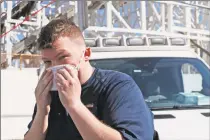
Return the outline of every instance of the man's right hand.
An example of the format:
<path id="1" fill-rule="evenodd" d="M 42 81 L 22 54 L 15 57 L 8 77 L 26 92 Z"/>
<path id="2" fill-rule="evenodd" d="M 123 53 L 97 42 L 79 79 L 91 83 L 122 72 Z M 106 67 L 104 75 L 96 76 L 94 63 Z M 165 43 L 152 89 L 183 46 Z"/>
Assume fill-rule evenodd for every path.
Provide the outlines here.
<path id="1" fill-rule="evenodd" d="M 37 112 L 42 113 L 49 114 L 50 110 L 51 98 L 51 94 L 50 96 L 49 92 L 52 86 L 53 80 L 53 75 L 51 70 L 45 70 L 45 71 L 42 75 L 39 81 L 35 90 L 35 95 L 37 107 Z"/>

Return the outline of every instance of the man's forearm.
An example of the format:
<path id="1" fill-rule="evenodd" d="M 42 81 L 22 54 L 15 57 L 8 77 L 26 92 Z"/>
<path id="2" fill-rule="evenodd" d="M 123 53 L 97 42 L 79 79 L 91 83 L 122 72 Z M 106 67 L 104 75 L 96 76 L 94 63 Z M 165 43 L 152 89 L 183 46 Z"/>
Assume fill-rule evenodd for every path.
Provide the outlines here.
<path id="1" fill-rule="evenodd" d="M 27 133 L 24 138 L 24 140 L 44 140 L 45 138 L 48 126 L 48 115 L 45 115 L 47 114 L 41 112 L 37 112 L 35 116 L 34 120 L 30 129 Z"/>
<path id="2" fill-rule="evenodd" d="M 73 107 L 68 107 L 67 109 L 71 117 L 77 128 L 84 140 L 122 140 L 122 136 L 121 135 L 118 131 L 107 126 L 101 122 L 85 107 L 83 103 L 79 102 L 81 103 L 79 103 Z"/>

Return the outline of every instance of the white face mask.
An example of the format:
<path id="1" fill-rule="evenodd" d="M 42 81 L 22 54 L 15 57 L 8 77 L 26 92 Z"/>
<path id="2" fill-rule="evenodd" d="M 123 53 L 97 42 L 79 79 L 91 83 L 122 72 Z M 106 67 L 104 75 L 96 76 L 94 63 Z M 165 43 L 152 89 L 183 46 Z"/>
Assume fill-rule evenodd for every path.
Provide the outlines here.
<path id="1" fill-rule="evenodd" d="M 58 65 L 52 67 L 46 68 L 52 70 L 53 74 L 53 84 L 51 90 L 52 91 L 57 91 L 56 82 L 55 77 L 55 73 L 56 75 L 57 70 L 62 69 L 64 66 L 68 65 L 70 68 L 75 69 L 78 71 L 79 71 L 80 65 L 82 60 L 84 56 L 84 52 L 82 56 L 79 61 L 79 62 L 76 66 L 68 64 Z"/>
<path id="2" fill-rule="evenodd" d="M 48 69 L 52 70 L 53 74 L 53 84 L 51 90 L 52 91 L 57 91 L 56 82 L 55 75 L 57 71 L 57 70 L 61 69 L 65 66 L 67 65 L 56 65 L 58 66 L 54 66 L 49 68 Z M 75 67 L 71 65 L 68 65 L 72 67 L 72 69 L 75 69 Z"/>

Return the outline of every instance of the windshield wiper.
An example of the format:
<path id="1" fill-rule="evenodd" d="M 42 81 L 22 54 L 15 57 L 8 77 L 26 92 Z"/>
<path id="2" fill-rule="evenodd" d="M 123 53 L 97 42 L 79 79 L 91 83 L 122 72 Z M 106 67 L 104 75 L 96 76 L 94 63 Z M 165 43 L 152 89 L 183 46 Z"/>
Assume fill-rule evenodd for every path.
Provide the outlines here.
<path id="1" fill-rule="evenodd" d="M 192 109 L 210 109 L 210 105 L 173 105 L 175 106 L 161 107 L 152 107 L 151 109 L 152 111 L 163 110 L 177 110 Z"/>
<path id="2" fill-rule="evenodd" d="M 210 105 L 175 105 L 171 108 L 176 109 L 206 109 L 210 108 Z"/>

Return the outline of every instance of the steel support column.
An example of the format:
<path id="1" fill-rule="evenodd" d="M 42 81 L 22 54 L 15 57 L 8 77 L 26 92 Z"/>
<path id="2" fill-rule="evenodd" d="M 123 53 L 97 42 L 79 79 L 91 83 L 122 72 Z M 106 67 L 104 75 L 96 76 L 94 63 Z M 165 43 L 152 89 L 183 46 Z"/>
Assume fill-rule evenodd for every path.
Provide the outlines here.
<path id="1" fill-rule="evenodd" d="M 189 7 L 185 7 L 184 11 L 186 12 L 184 12 L 185 16 L 184 14 L 185 22 L 184 20 L 185 24 L 185 27 L 188 29 L 192 28 L 191 27 L 191 8 Z M 190 39 L 185 40 L 187 41 L 187 44 L 190 44 Z M 187 32 L 187 36 L 190 36 L 189 29 Z"/>
<path id="2" fill-rule="evenodd" d="M 141 12 L 141 29 L 143 30 L 147 30 L 147 25 L 146 12 L 146 1 L 142 1 L 140 2 L 141 6 L 141 10 L 140 8 Z"/>
<path id="3" fill-rule="evenodd" d="M 168 32 L 172 32 L 173 30 L 173 5 L 171 4 L 167 4 L 167 20 L 168 18 L 167 30 Z"/>
<path id="4" fill-rule="evenodd" d="M 78 19 L 78 24 L 80 28 L 82 31 L 86 29 L 88 26 L 88 12 L 87 1 L 83 0 L 79 0 L 81 1 L 77 1 L 77 11 L 78 9 L 77 13 L 78 11 L 77 15 Z"/>
<path id="5" fill-rule="evenodd" d="M 161 5 L 161 31 L 165 31 L 166 26 L 165 28 L 165 21 L 166 23 L 165 18 L 165 4 L 163 2 Z"/>

